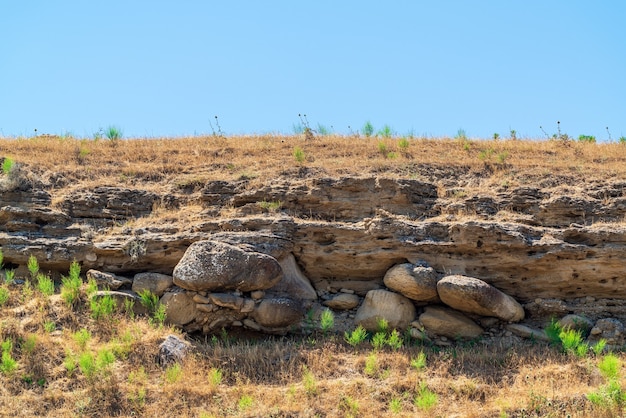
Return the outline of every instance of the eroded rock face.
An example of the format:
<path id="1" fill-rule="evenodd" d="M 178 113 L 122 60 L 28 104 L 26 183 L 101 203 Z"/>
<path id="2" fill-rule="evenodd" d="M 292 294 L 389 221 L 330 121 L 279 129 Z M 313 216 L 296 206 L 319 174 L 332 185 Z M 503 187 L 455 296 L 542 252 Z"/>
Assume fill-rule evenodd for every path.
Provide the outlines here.
<path id="1" fill-rule="evenodd" d="M 458 310 L 485 316 L 491 316 L 499 318 L 506 321 L 515 322 L 522 320 L 524 317 L 524 309 L 515 299 L 505 294 L 494 287 L 481 280 L 475 278 L 457 275 L 443 277 L 437 284 L 437 288 L 439 296 L 446 305 Z"/>
<path id="2" fill-rule="evenodd" d="M 437 306 L 427 306 L 419 317 L 419 321 L 429 334 L 443 336 L 454 339 L 463 338 L 471 339 L 479 336 L 483 333 L 483 329 L 473 321 L 462 313 L 449 308 Z"/>
<path id="3" fill-rule="evenodd" d="M 384 284 L 390 289 L 399 293 L 412 300 L 427 302 L 434 302 L 439 300 L 437 289 L 437 275 L 432 267 L 415 266 L 409 263 L 403 263 L 388 270 L 383 279 Z"/>
<path id="4" fill-rule="evenodd" d="M 416 313 L 414 304 L 407 298 L 397 293 L 384 290 L 372 290 L 367 293 L 364 300 L 358 310 L 354 320 L 356 325 L 362 325 L 367 331 L 376 331 L 378 327 L 379 318 L 387 321 L 390 329 L 406 330 L 415 317 Z"/>
<path id="5" fill-rule="evenodd" d="M 173 276 L 173 282 L 182 288 L 199 291 L 226 290 L 254 291 L 268 289 L 275 285 L 282 279 L 283 275 L 280 265 L 275 258 L 259 252 L 247 251 L 235 246 L 216 241 L 198 241 L 191 245 L 174 269 Z"/>

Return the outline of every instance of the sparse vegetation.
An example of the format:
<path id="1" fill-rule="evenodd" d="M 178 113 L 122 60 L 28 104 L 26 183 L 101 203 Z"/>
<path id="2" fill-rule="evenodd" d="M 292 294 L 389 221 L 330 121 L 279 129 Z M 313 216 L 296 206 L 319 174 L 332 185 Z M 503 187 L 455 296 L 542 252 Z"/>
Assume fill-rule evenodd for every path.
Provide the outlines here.
<path id="1" fill-rule="evenodd" d="M 5 175 L 9 175 L 14 166 L 14 162 L 11 158 L 7 157 L 4 157 L 2 164 L 2 173 Z"/>
<path id="2" fill-rule="evenodd" d="M 167 334 L 180 332 L 155 319 L 159 308 L 149 317 L 134 317 L 114 309 L 102 317 L 90 308 L 97 285 L 82 283 L 78 262 L 54 292 L 62 296 L 46 301 L 37 277 L 47 273 L 48 263 L 38 251 L 42 267 L 34 278 L 20 265 L 19 271 L 27 272 L 14 281 L 15 262 L 7 251 L 5 282 L 0 288 L 7 298 L 0 311 L 0 341 L 4 341 L 0 366 L 0 409 L 21 416 L 222 416 L 230 415 L 253 416 L 384 416 L 391 413 L 403 416 L 623 416 L 622 351 L 607 355 L 606 341 L 583 349 L 585 342 L 556 328 L 555 348 L 540 341 L 524 341 L 510 349 L 479 342 L 470 346 L 441 347 L 396 336 L 387 328 L 369 339 L 364 329 L 334 335 L 332 329 L 341 329 L 322 313 L 305 336 L 241 338 L 235 331 L 206 337 L 188 335 L 194 353 L 168 378 L 168 368 L 155 364 L 159 344 Z M 164 173 L 179 180 L 201 170 L 206 179 L 264 181 L 278 172 L 302 176 L 316 169 L 331 177 L 353 173 L 395 176 L 404 172 L 416 179 L 428 175 L 421 162 L 449 167 L 453 176 L 458 167 L 484 172 L 487 185 L 520 184 L 517 172 L 531 177 L 544 170 L 566 173 L 571 182 L 583 177 L 599 178 L 600 170 L 609 170 L 617 179 L 626 173 L 626 149 L 619 143 L 571 144 L 567 148 L 557 141 L 490 141 L 417 138 L 409 143 L 413 158 L 383 159 L 377 145 L 380 140 L 403 156 L 401 141 L 376 138 L 322 134 L 306 145 L 306 152 L 316 156 L 303 167 L 294 167 L 293 149 L 303 138 L 262 136 L 222 138 L 214 137 L 120 141 L 114 148 L 105 141 L 89 141 L 90 154 L 80 163 L 71 157 L 80 144 L 76 139 L 40 138 L 36 143 L 49 151 L 33 148 L 34 141 L 20 139 L 0 140 L 0 145 L 22 164 L 32 165 L 42 172 L 56 171 L 71 185 L 87 175 L 115 183 L 123 173 L 134 182 L 144 182 L 159 191 Z M 492 148 L 491 163 L 498 162 L 506 152 L 506 165 L 490 174 L 478 154 Z M 148 226 L 180 213 L 161 211 L 161 218 L 133 219 L 134 225 Z M 206 222 L 206 206 L 193 213 L 180 212 L 191 219 Z M 465 198 L 473 195 L 470 185 L 465 189 L 450 197 Z M 273 158 L 259 159 L 259 149 Z"/>

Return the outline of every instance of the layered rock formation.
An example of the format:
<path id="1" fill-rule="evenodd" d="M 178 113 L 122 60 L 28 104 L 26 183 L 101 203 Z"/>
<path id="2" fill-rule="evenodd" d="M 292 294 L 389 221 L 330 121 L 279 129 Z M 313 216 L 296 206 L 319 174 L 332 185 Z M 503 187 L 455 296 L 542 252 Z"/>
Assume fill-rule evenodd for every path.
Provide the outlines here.
<path id="1" fill-rule="evenodd" d="M 524 320 L 537 327 L 547 318 L 579 313 L 594 321 L 605 319 L 626 320 L 623 308 L 626 297 L 626 276 L 621 261 L 626 255 L 626 229 L 621 223 L 626 205 L 622 192 L 626 183 L 568 185 L 566 180 L 536 179 L 530 184 L 486 190 L 448 176 L 438 177 L 435 171 L 418 179 L 375 177 L 283 177 L 264 184 L 252 184 L 249 180 L 205 182 L 192 189 L 174 185 L 160 191 L 108 186 L 56 189 L 22 167 L 11 179 L 0 177 L 0 243 L 6 266 L 23 273 L 29 255 L 36 256 L 43 270 L 64 274 L 72 261 L 77 259 L 83 269 L 109 273 L 99 278 L 136 291 L 150 289 L 168 304 L 168 320 L 192 331 L 212 332 L 233 325 L 276 333 L 297 330 L 305 312 L 323 305 L 335 310 L 350 325 L 363 320 L 371 329 L 375 316 L 388 316 L 395 326 L 419 328 L 447 318 L 469 324 L 463 336 L 505 328 L 508 322 Z M 362 319 L 376 294 L 392 301 L 377 308 L 368 320 Z M 178 213 L 197 207 L 191 218 L 183 221 Z M 398 305 L 408 308 L 400 319 L 392 318 Z M 441 279 L 460 275 L 470 279 Z M 263 202 L 277 202 L 273 209 Z"/>

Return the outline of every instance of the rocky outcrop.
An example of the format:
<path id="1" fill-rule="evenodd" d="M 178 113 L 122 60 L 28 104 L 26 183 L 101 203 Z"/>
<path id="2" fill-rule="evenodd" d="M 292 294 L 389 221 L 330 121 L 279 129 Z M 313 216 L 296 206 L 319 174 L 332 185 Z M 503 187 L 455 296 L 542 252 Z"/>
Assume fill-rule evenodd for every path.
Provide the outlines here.
<path id="1" fill-rule="evenodd" d="M 194 180 L 193 184 L 143 188 L 105 185 L 64 189 L 61 181 L 43 180 L 25 165 L 0 182 L 0 240 L 5 266 L 25 275 L 28 256 L 36 256 L 42 269 L 60 277 L 73 260 L 108 277 L 100 283 L 112 289 L 115 285 L 130 295 L 150 289 L 167 307 L 168 321 L 190 331 L 215 332 L 231 325 L 277 333 L 296 329 L 305 312 L 322 304 L 337 311 L 348 324 L 365 323 L 371 330 L 377 317 L 387 319 L 395 328 L 406 329 L 418 316 L 435 328 L 429 318 L 464 318 L 474 323 L 472 337 L 481 329 L 484 337 L 506 333 L 536 336 L 549 318 L 574 314 L 586 316 L 592 324 L 590 336 L 605 336 L 619 345 L 619 326 L 602 320 L 626 321 L 626 281 L 622 260 L 626 257 L 626 229 L 620 222 L 626 209 L 625 182 L 606 183 L 559 181 L 551 176 L 510 186 L 484 187 L 483 178 L 440 167 L 416 163 L 410 166 L 411 178 L 377 176 L 327 178 L 304 166 L 297 176 L 279 176 L 272 181 L 228 180 Z M 260 202 L 281 202 L 275 213 L 263 208 Z M 178 207 L 184 207 L 189 221 L 176 220 Z M 510 329 L 506 323 L 524 318 L 524 323 Z M 164 217 L 154 207 L 172 211 Z M 441 301 L 455 310 L 432 305 Z M 438 280 L 445 275 L 467 278 Z M 446 331 L 449 339 L 460 334 Z"/>

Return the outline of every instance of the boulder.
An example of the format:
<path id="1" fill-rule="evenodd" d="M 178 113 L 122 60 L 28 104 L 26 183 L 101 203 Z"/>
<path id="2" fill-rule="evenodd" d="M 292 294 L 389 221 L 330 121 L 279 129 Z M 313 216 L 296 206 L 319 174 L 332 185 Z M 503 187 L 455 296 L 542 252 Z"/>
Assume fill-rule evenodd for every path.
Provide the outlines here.
<path id="1" fill-rule="evenodd" d="M 558 323 L 559 326 L 564 329 L 570 329 L 582 332 L 584 336 L 588 335 L 593 326 L 593 322 L 589 319 L 580 315 L 572 314 L 568 314 L 559 320 Z"/>
<path id="2" fill-rule="evenodd" d="M 384 284 L 390 289 L 401 294 L 410 299 L 418 301 L 426 301 L 431 302 L 440 300 L 437 293 L 437 275 L 433 268 L 429 267 L 418 266 L 408 263 L 403 263 L 395 266 L 388 270 L 383 279 Z"/>
<path id="3" fill-rule="evenodd" d="M 367 331 L 376 331 L 378 328 L 378 321 L 383 318 L 388 322 L 389 328 L 394 329 L 405 330 L 415 318 L 416 313 L 414 304 L 407 298 L 397 293 L 384 290 L 372 290 L 367 293 L 363 302 L 357 312 L 354 320 L 357 325 L 362 325 Z"/>
<path id="4" fill-rule="evenodd" d="M 529 339 L 533 339 L 541 341 L 549 341 L 549 338 L 544 331 L 539 329 L 535 329 L 525 325 L 519 324 L 508 324 L 506 327 L 507 330 L 520 337 Z"/>
<path id="5" fill-rule="evenodd" d="M 262 327 L 272 329 L 288 327 L 301 321 L 304 311 L 301 303 L 295 300 L 283 297 L 264 299 L 255 309 L 250 315 L 254 322 Z"/>
<path id="6" fill-rule="evenodd" d="M 332 309 L 337 310 L 349 310 L 354 308 L 358 306 L 360 300 L 359 296 L 354 294 L 344 293 L 339 293 L 330 299 L 323 302 L 324 305 Z"/>
<path id="7" fill-rule="evenodd" d="M 132 291 L 139 293 L 146 290 L 160 297 L 164 294 L 167 289 L 173 285 L 173 280 L 172 276 L 158 273 L 145 272 L 136 274 L 134 277 L 132 285 Z"/>
<path id="8" fill-rule="evenodd" d="M 190 348 L 190 344 L 182 339 L 174 335 L 168 335 L 164 341 L 159 346 L 158 361 L 160 365 L 165 366 L 175 363 L 179 363 L 184 360 Z"/>
<path id="9" fill-rule="evenodd" d="M 267 289 L 273 287 L 282 279 L 283 275 L 280 265 L 274 257 L 258 252 L 248 251 L 232 245 L 216 241 L 197 241 L 190 246 L 174 269 L 173 276 L 173 283 L 183 288 L 197 291 L 230 290 L 250 291 Z"/>
<path id="10" fill-rule="evenodd" d="M 486 316 L 496 317 L 509 322 L 516 322 L 524 319 L 524 309 L 517 301 L 494 287 L 483 281 L 475 278 L 458 275 L 452 275 L 442 278 L 437 284 L 437 290 L 443 303 L 455 309 L 465 312 Z"/>
<path id="11" fill-rule="evenodd" d="M 193 298 L 184 291 L 174 290 L 165 293 L 160 299 L 160 303 L 165 305 L 166 309 L 166 322 L 174 325 L 183 326 L 193 321 L 199 313 L 196 308 Z"/>
<path id="12" fill-rule="evenodd" d="M 597 343 L 601 339 L 606 340 L 608 349 L 615 349 L 623 347 L 625 342 L 624 325 L 618 319 L 612 318 L 605 318 L 603 319 L 599 319 L 594 325 L 587 340 L 592 345 Z"/>
<path id="13" fill-rule="evenodd" d="M 458 339 L 463 338 L 469 339 L 476 338 L 483 333 L 483 329 L 473 321 L 462 313 L 446 307 L 432 306 L 428 306 L 420 316 L 419 321 L 428 333 L 432 335 L 441 336 Z"/>
<path id="14" fill-rule="evenodd" d="M 125 285 L 130 285 L 133 283 L 130 279 L 123 277 L 110 273 L 103 272 L 93 269 L 87 270 L 86 276 L 88 280 L 94 280 L 97 284 L 100 289 L 107 288 L 105 289 L 116 290 Z"/>

